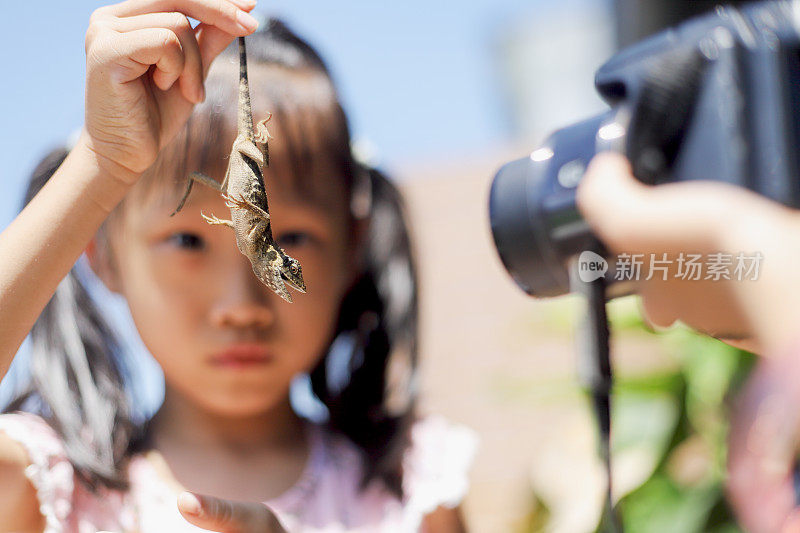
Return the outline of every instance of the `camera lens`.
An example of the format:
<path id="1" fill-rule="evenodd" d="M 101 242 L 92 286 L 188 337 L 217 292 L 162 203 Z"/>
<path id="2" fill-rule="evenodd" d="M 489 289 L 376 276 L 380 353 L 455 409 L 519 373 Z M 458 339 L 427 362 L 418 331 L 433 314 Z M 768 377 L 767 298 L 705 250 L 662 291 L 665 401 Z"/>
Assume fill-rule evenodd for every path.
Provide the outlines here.
<path id="1" fill-rule="evenodd" d="M 528 294 L 539 297 L 557 296 L 569 292 L 569 277 L 567 264 L 570 257 L 583 251 L 597 248 L 597 242 L 577 209 L 575 202 L 575 189 L 580 182 L 591 159 L 599 150 L 619 149 L 624 140 L 625 128 L 618 120 L 619 114 L 615 109 L 555 132 L 543 145 L 529 156 L 506 164 L 498 172 L 490 189 L 489 212 L 493 237 L 502 262 L 517 284 Z"/>

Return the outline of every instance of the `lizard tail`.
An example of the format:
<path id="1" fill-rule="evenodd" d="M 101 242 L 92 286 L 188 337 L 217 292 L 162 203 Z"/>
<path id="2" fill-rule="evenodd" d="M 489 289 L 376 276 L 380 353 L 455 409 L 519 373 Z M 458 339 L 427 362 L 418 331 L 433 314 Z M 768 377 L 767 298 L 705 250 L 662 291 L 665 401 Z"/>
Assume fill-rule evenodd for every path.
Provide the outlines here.
<path id="1" fill-rule="evenodd" d="M 249 139 L 253 140 L 254 134 L 251 104 L 249 86 L 247 68 L 247 62 L 244 36 L 238 38 L 240 60 L 239 83 L 238 127 L 238 134 L 243 134 Z"/>

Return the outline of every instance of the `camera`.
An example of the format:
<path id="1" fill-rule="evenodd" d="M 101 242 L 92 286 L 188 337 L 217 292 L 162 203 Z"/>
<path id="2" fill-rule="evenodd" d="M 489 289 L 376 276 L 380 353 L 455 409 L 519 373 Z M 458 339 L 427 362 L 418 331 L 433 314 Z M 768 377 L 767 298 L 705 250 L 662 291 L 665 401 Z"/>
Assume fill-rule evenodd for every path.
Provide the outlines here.
<path id="1" fill-rule="evenodd" d="M 636 179 L 651 185 L 692 180 L 718 180 L 738 185 L 791 207 L 800 207 L 800 181 L 798 175 L 800 148 L 800 0 L 755 3 L 739 8 L 724 7 L 657 34 L 614 55 L 595 74 L 595 88 L 610 107 L 606 112 L 555 132 L 530 156 L 504 164 L 493 180 L 489 201 L 492 236 L 503 264 L 518 285 L 530 295 L 544 297 L 561 295 L 570 291 L 569 262 L 585 250 L 595 251 L 613 264 L 605 274 L 610 298 L 629 292 L 630 287 L 614 281 L 613 262 L 576 208 L 575 192 L 593 155 L 607 149 L 622 153 L 630 160 Z"/>

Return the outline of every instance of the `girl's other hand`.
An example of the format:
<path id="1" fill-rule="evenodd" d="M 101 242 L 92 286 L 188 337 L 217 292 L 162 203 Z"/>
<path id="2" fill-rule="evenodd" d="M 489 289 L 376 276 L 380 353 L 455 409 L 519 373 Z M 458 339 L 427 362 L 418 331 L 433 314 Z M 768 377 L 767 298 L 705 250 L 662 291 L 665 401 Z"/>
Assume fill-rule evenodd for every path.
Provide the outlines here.
<path id="1" fill-rule="evenodd" d="M 253 502 L 237 502 L 189 492 L 182 492 L 177 499 L 179 510 L 185 519 L 196 526 L 213 531 L 232 533 L 287 533 L 271 510 L 264 504 Z"/>
<path id="2" fill-rule="evenodd" d="M 132 184 L 155 160 L 159 152 L 174 136 L 185 123 L 194 105 L 204 99 L 203 82 L 213 59 L 236 37 L 252 33 L 257 28 L 257 21 L 247 13 L 255 6 L 257 0 L 127 0 L 117 4 L 98 8 L 91 17 L 85 40 L 87 64 L 85 128 L 80 141 L 93 151 L 104 170 L 127 184 Z M 188 16 L 201 22 L 196 28 L 191 28 Z"/>

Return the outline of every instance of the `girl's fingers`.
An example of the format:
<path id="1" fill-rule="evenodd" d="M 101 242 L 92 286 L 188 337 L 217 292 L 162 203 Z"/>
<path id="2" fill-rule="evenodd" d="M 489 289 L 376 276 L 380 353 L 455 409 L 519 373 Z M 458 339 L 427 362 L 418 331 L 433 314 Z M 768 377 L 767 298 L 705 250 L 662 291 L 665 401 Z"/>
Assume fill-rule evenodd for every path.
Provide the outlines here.
<path id="1" fill-rule="evenodd" d="M 172 31 L 178 38 L 184 58 L 184 66 L 179 78 L 181 92 L 187 100 L 196 103 L 200 102 L 204 99 L 203 76 L 203 68 L 201 56 L 195 33 L 187 17 L 181 13 L 173 12 L 171 13 L 150 13 L 128 17 L 116 18 L 113 24 L 114 29 L 120 32 L 129 32 L 141 29 L 152 28 L 164 28 Z"/>
<path id="2" fill-rule="evenodd" d="M 232 35 L 237 36 L 247 35 L 255 31 L 258 25 L 257 21 L 246 12 L 255 7 L 255 1 L 237 0 L 237 4 L 228 0 L 127 0 L 107 8 L 112 15 L 119 17 L 127 17 L 157 12 L 180 12 L 203 23 L 215 26 Z M 239 5 L 248 7 L 240 8 Z"/>
<path id="3" fill-rule="evenodd" d="M 152 78 L 160 90 L 168 90 L 184 69 L 184 56 L 179 39 L 173 31 L 165 28 L 145 28 L 129 32 L 121 33 L 111 30 L 103 30 L 95 33 L 91 39 L 91 44 L 87 38 L 87 61 L 104 66 L 109 73 L 110 79 L 114 84 L 124 84 L 142 76 L 153 65 L 157 66 Z"/>
<path id="4" fill-rule="evenodd" d="M 234 36 L 217 27 L 202 23 L 195 28 L 196 40 L 198 44 L 203 70 L 202 75 L 204 80 L 208 73 L 211 63 L 231 42 L 234 38 Z"/>
<path id="5" fill-rule="evenodd" d="M 201 495 L 183 491 L 178 498 L 178 508 L 182 515 L 191 523 L 201 528 L 222 532 L 255 533 L 286 533 L 277 518 L 264 504 L 252 502 L 235 502 L 206 495 Z"/>
<path id="6" fill-rule="evenodd" d="M 131 70 L 131 74 L 137 73 L 132 79 L 140 76 L 153 64 L 156 68 L 152 77 L 157 87 L 163 91 L 169 90 L 184 70 L 185 58 L 179 39 L 175 33 L 168 29 L 162 28 L 146 28 L 119 34 L 119 47 L 117 51 L 136 65 Z"/>
<path id="7" fill-rule="evenodd" d="M 102 57 L 95 55 L 93 59 L 102 63 L 112 60 L 122 64 L 122 73 L 117 81 L 127 82 L 139 77 L 152 65 L 157 65 L 152 79 L 159 89 L 167 90 L 179 79 L 181 93 L 186 100 L 197 104 L 204 99 L 203 81 L 212 61 L 235 37 L 250 34 L 257 28 L 258 22 L 246 12 L 255 6 L 256 0 L 127 0 L 118 4 L 97 9 L 92 15 L 86 38 L 87 58 L 91 50 L 99 53 Z M 193 29 L 187 17 L 195 18 L 201 23 Z M 160 36 L 163 50 L 158 51 L 154 41 Z M 109 29 L 125 34 L 125 38 L 109 34 Z M 93 47 L 98 41 L 107 46 Z M 113 43 L 103 42 L 113 38 Z"/>

